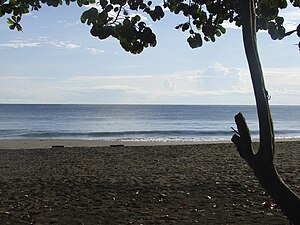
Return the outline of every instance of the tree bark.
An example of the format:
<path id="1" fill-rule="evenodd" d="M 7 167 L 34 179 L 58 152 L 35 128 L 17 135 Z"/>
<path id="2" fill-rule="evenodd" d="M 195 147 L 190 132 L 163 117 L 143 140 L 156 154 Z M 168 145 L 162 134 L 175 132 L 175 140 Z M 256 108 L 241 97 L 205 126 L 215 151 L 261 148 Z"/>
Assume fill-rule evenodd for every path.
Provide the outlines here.
<path id="1" fill-rule="evenodd" d="M 255 0 L 241 0 L 242 31 L 245 51 L 251 76 L 252 83 L 254 91 L 257 109 L 259 125 L 260 144 L 258 152 L 255 155 L 252 148 L 252 143 L 249 130 L 243 115 L 240 113 L 235 116 L 235 120 L 238 130 L 238 134 L 233 135 L 232 140 L 241 156 L 248 164 L 253 169 L 254 173 L 259 180 L 261 184 L 281 209 L 286 216 L 290 219 L 293 224 L 300 225 L 300 198 L 291 190 L 287 186 L 280 177 L 274 165 L 273 159 L 275 150 L 274 141 L 274 135 L 273 124 L 270 111 L 268 99 L 268 93 L 265 87 L 262 68 L 260 62 L 256 40 L 256 25 L 255 4 Z"/>

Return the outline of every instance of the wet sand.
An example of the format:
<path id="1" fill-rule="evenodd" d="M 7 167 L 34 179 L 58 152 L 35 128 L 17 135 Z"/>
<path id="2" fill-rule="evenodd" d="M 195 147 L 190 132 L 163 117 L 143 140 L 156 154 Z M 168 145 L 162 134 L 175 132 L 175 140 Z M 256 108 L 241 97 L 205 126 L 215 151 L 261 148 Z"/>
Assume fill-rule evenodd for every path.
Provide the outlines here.
<path id="1" fill-rule="evenodd" d="M 22 145 L 15 149 L 4 149 L 2 144 L 0 151 L 0 224 L 10 224 L 14 225 L 29 224 L 103 224 L 107 225 L 126 224 L 156 224 L 281 224 L 290 224 L 287 219 L 260 186 L 252 172 L 238 154 L 233 144 L 229 143 L 215 144 L 132 146 L 123 146 L 46 148 L 22 149 Z M 279 172 L 283 178 L 296 193 L 300 195 L 300 142 L 296 141 L 276 142 L 276 154 L 275 161 Z"/>

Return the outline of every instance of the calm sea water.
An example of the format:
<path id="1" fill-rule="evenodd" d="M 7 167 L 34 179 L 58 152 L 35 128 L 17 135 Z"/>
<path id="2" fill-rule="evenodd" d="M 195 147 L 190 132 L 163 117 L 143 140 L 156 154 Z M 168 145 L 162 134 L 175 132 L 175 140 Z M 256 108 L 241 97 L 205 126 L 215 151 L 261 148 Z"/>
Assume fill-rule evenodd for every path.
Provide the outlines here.
<path id="1" fill-rule="evenodd" d="M 257 138 L 258 130 L 256 115 L 256 110 L 254 106 L 215 106 L 193 105 L 40 105 L 0 104 L 0 139 L 78 139 L 101 140 L 157 141 L 201 141 L 230 140 L 233 133 L 230 127 L 235 127 L 234 119 L 234 115 L 239 112 L 243 112 L 246 119 L 251 130 L 252 136 Z M 271 106 L 277 138 L 300 138 L 300 106 Z"/>

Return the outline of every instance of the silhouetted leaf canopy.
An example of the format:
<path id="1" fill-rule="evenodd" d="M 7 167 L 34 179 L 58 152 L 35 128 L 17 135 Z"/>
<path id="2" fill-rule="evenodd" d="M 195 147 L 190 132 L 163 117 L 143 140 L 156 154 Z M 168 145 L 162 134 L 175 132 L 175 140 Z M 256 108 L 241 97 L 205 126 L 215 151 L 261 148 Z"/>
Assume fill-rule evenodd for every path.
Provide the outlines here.
<path id="1" fill-rule="evenodd" d="M 224 23 L 233 23 L 238 27 L 242 25 L 241 10 L 239 0 L 164 0 L 161 5 L 153 5 L 153 1 L 133 0 L 19 0 L 0 0 L 0 18 L 8 14 L 7 22 L 11 30 L 16 29 L 22 32 L 21 21 L 22 15 L 29 13 L 32 10 L 39 10 L 44 5 L 55 7 L 64 4 L 68 5 L 75 1 L 79 7 L 90 5 L 90 8 L 81 14 L 81 22 L 91 26 L 90 34 L 102 40 L 111 37 L 116 38 L 124 49 L 129 52 L 136 54 L 141 52 L 146 48 L 156 46 L 156 37 L 150 26 L 146 24 L 146 20 L 142 20 L 143 17 L 147 17 L 153 21 L 161 20 L 165 16 L 165 12 L 184 15 L 186 20 L 174 27 L 184 32 L 189 32 L 188 43 L 191 48 L 197 48 L 203 46 L 203 40 L 207 42 L 210 41 L 214 42 L 216 38 L 226 33 Z M 279 10 L 285 9 L 289 3 L 285 0 L 257 0 L 256 6 L 257 30 L 266 30 L 272 39 L 279 40 L 294 33 L 300 37 L 300 24 L 296 30 L 286 31 L 284 25 L 284 18 L 279 15 Z M 300 8 L 300 0 L 289 0 L 293 7 Z"/>

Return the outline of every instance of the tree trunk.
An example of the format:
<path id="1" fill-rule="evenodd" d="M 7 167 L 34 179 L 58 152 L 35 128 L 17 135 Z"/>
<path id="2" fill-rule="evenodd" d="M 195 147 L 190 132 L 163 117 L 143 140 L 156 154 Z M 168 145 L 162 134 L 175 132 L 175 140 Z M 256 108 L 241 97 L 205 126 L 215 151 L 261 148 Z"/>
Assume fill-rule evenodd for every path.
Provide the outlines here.
<path id="1" fill-rule="evenodd" d="M 300 200 L 298 196 L 286 186 L 278 174 L 274 165 L 273 158 L 275 150 L 273 125 L 268 100 L 268 93 L 265 87 L 262 69 L 259 58 L 256 41 L 256 27 L 255 2 L 254 0 L 243 0 L 241 1 L 242 14 L 242 29 L 244 46 L 252 81 L 255 97 L 259 123 L 260 144 L 258 152 L 255 155 L 252 148 L 252 143 L 249 130 L 242 114 L 240 113 L 235 116 L 235 120 L 238 128 L 238 134 L 233 135 L 232 140 L 241 156 L 253 170 L 256 176 L 259 180 L 261 184 L 281 209 L 286 216 L 290 219 L 293 224 L 300 225 Z"/>

